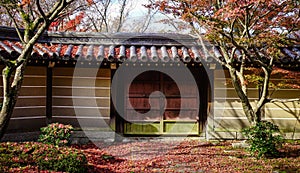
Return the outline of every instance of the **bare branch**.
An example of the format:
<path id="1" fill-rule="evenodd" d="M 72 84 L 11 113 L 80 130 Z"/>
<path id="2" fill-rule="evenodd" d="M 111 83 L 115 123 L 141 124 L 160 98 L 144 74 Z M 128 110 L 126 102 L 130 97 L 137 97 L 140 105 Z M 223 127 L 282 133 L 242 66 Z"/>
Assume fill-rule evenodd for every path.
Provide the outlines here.
<path id="1" fill-rule="evenodd" d="M 143 27 L 142 25 L 141 28 L 140 32 L 142 32 L 142 33 L 146 31 L 149 27 L 152 20 L 154 16 L 158 11 L 157 9 L 154 13 L 151 14 L 151 10 L 149 8 L 148 13 L 146 19 L 147 20 L 143 23 Z"/>
<path id="2" fill-rule="evenodd" d="M 104 9 L 102 13 L 102 9 L 101 11 L 100 8 L 97 4 L 96 2 L 95 5 L 95 9 L 101 17 L 102 19 L 100 23 L 101 23 L 100 25 L 100 29 L 98 30 L 102 31 L 102 23 L 104 22 L 106 30 L 106 32 L 108 32 L 108 28 L 107 17 L 107 10 L 110 4 L 110 0 L 105 3 L 104 1 L 101 1 L 102 4 Z"/>
<path id="3" fill-rule="evenodd" d="M 230 35 L 230 39 L 232 43 L 235 42 L 234 37 L 234 32 L 233 34 L 235 25 L 237 19 L 235 17 L 234 19 L 230 24 L 230 33 L 229 31 Z"/>
<path id="4" fill-rule="evenodd" d="M 119 32 L 123 24 L 123 18 L 126 5 L 127 0 L 123 0 L 123 2 L 121 6 L 120 13 L 120 15 L 118 25 L 116 32 Z"/>
<path id="5" fill-rule="evenodd" d="M 273 103 L 278 102 L 282 103 L 291 102 L 300 102 L 300 98 L 297 98 L 293 99 L 267 99 L 266 102 L 269 103 Z"/>
<path id="6" fill-rule="evenodd" d="M 229 63 L 232 63 L 233 62 L 235 53 L 237 49 L 238 48 L 234 47 L 231 52 L 229 59 Z"/>
<path id="7" fill-rule="evenodd" d="M 16 20 L 12 15 L 7 7 L 5 5 L 4 9 L 5 8 L 7 13 L 12 20 L 15 26 L 16 31 L 20 40 L 22 43 L 23 45 L 25 42 L 21 33 L 20 28 L 19 30 L 19 26 L 16 21 Z"/>
<path id="8" fill-rule="evenodd" d="M 257 106 L 255 110 L 255 112 L 257 111 L 263 106 L 267 99 L 268 94 L 268 90 L 270 77 L 271 71 L 268 69 L 264 67 L 262 67 L 262 68 L 264 72 L 264 80 L 262 88 L 262 92 L 261 96 L 258 101 Z"/>
<path id="9" fill-rule="evenodd" d="M 42 16 L 45 22 L 48 23 L 49 22 L 43 10 L 40 5 L 40 0 L 37 0 L 36 2 L 38 10 Z"/>
<path id="10" fill-rule="evenodd" d="M 96 31 L 96 32 L 100 32 L 101 29 L 100 27 L 100 30 L 98 29 L 96 24 L 92 17 L 89 15 L 86 16 L 89 18 L 89 19 L 92 25 Z"/>
<path id="11" fill-rule="evenodd" d="M 170 22 L 167 24 L 170 24 L 175 30 L 179 31 L 178 27 L 173 23 L 175 22 Z M 169 21 L 173 21 L 175 19 L 170 18 L 167 14 L 163 13 L 159 13 L 161 14 L 168 18 Z M 196 30 L 192 24 L 191 26 Z"/>

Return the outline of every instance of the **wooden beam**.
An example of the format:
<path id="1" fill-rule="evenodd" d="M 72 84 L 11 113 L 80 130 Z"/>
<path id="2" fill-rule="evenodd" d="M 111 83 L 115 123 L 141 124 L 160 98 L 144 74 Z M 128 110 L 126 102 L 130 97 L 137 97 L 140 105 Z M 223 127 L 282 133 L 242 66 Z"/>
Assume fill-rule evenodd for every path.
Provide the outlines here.
<path id="1" fill-rule="evenodd" d="M 47 124 L 52 123 L 52 93 L 53 77 L 53 68 L 51 67 L 47 67 L 47 71 L 46 92 L 46 122 Z"/>

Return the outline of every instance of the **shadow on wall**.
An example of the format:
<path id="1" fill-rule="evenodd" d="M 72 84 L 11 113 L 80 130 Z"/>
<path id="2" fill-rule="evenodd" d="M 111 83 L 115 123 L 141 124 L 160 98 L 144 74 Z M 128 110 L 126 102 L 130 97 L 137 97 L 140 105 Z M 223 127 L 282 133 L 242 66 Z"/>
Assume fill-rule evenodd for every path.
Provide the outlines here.
<path id="1" fill-rule="evenodd" d="M 289 102 L 287 103 L 269 103 L 265 105 L 264 116 L 265 120 L 269 121 L 279 126 L 286 139 L 300 139 L 300 102 Z M 211 132 L 210 133 L 210 138 L 221 139 L 244 139 L 244 138 L 240 131 L 249 125 L 246 117 L 242 115 L 243 113 L 241 107 L 234 103 L 238 102 L 226 102 L 226 107 L 224 112 L 218 112 L 221 116 L 214 116 L 214 124 Z"/>
<path id="2" fill-rule="evenodd" d="M 282 132 L 286 134 L 286 138 L 290 138 L 293 139 L 300 138 L 299 134 L 297 138 L 297 133 L 300 133 L 300 102 L 297 102 L 293 101 L 295 102 L 279 103 L 268 103 L 266 106 L 266 120 L 268 120 L 279 126 L 282 131 Z"/>
<path id="3" fill-rule="evenodd" d="M 214 113 L 215 113 L 212 131 L 209 132 L 210 138 L 215 139 L 244 139 L 240 131 L 249 125 L 245 115 L 244 115 L 241 104 L 237 100 L 233 100 L 229 101 L 227 100 L 224 102 L 220 102 L 216 101 L 214 106 L 215 110 Z M 223 106 L 224 108 L 221 107 Z"/>

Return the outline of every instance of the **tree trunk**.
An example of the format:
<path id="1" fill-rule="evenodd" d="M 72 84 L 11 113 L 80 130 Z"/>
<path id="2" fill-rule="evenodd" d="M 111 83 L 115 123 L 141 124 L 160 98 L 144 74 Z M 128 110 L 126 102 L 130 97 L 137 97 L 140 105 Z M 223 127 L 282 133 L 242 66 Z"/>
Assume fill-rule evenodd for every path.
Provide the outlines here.
<path id="1" fill-rule="evenodd" d="M 3 101 L 2 109 L 0 113 L 0 140 L 4 135 L 5 133 L 9 123 L 9 121 L 11 117 L 13 112 L 13 108 L 16 102 L 16 97 L 14 96 L 10 97 L 5 97 Z"/>
<path id="2" fill-rule="evenodd" d="M 15 106 L 23 80 L 24 73 L 26 64 L 25 60 L 19 67 L 15 69 L 7 66 L 4 68 L 2 73 L 3 77 L 3 96 L 4 94 L 2 106 L 0 114 L 0 140 L 3 136 L 7 128 Z M 15 72 L 13 81 L 11 83 L 11 79 L 13 72 Z"/>
<path id="3" fill-rule="evenodd" d="M 60 0 L 55 3 L 53 7 L 48 10 L 44 10 L 40 5 L 39 1 L 35 2 L 38 10 L 36 15 L 31 14 L 27 15 L 22 15 L 23 7 L 17 7 L 16 11 L 21 13 L 21 18 L 20 18 L 24 25 L 24 33 L 21 33 L 17 23 L 15 23 L 16 30 L 21 41 L 23 45 L 23 49 L 21 55 L 15 61 L 3 60 L 6 66 L 3 71 L 3 102 L 2 107 L 0 113 L 0 139 L 2 138 L 5 132 L 14 109 L 19 93 L 20 89 L 22 85 L 25 68 L 28 60 L 31 55 L 32 50 L 34 45 L 40 37 L 49 26 L 60 14 L 66 7 L 75 0 Z M 28 6 L 28 10 L 30 11 L 34 10 L 32 6 Z M 12 5 L 8 10 L 9 10 L 18 2 L 12 2 Z M 14 16 L 10 15 L 10 18 L 15 22 Z"/>
<path id="4" fill-rule="evenodd" d="M 257 116 L 253 109 L 247 96 L 244 92 L 243 93 L 242 87 L 239 81 L 236 73 L 236 69 L 232 68 L 228 70 L 230 71 L 229 72 L 232 80 L 232 82 L 236 92 L 242 103 L 243 110 L 248 120 L 251 125 L 252 126 L 256 124 L 257 122 Z"/>

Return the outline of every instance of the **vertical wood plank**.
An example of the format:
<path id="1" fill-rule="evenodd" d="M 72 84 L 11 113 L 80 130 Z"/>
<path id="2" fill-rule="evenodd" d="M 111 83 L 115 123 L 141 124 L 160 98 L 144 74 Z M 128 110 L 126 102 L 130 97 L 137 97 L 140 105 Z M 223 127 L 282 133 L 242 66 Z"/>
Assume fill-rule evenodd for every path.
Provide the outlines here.
<path id="1" fill-rule="evenodd" d="M 51 67 L 47 67 L 47 77 L 46 81 L 47 79 L 46 86 L 46 122 L 47 124 L 52 123 L 52 91 L 53 77 L 52 79 L 53 75 L 53 68 Z"/>
<path id="2" fill-rule="evenodd" d="M 115 129 L 116 133 L 120 134 L 124 134 L 124 127 L 125 121 L 123 117 L 124 115 L 125 109 L 125 105 L 124 107 L 126 97 L 124 94 L 125 91 L 124 86 L 124 79 L 122 78 L 117 78 L 116 81 L 118 82 L 118 86 L 120 87 L 112 87 L 112 95 L 114 96 L 117 103 L 112 104 L 112 96 L 111 99 L 111 116 L 115 118 Z M 114 77 L 118 77 L 116 76 L 115 75 L 116 71 L 115 69 L 111 69 L 111 82 Z M 123 108 L 122 109 L 118 109 L 118 112 L 115 106 L 123 106 Z M 118 88 L 123 88 L 123 90 Z M 117 137 L 116 140 L 119 140 Z M 115 104 L 117 105 L 114 105 Z"/>

